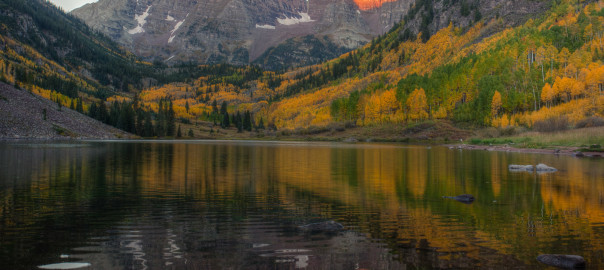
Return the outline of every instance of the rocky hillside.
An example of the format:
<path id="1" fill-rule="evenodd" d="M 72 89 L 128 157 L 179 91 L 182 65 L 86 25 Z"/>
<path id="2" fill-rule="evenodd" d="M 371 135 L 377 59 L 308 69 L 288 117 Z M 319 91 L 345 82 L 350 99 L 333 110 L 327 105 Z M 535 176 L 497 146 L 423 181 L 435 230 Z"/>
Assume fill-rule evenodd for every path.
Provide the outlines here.
<path id="1" fill-rule="evenodd" d="M 18 89 L 4 83 L 0 83 L 0 138 L 28 138 L 33 139 L 88 138 L 104 139 L 127 138 L 133 136 L 122 131 L 104 124 L 68 108 L 59 106 L 55 103 L 24 90 Z"/>
<path id="2" fill-rule="evenodd" d="M 409 8 L 411 0 L 384 1 L 380 0 L 313 0 L 280 0 L 229 0 L 203 1 L 181 0 L 177 1 L 155 0 L 101 0 L 96 3 L 86 5 L 73 11 L 72 14 L 84 20 L 89 26 L 106 34 L 136 54 L 148 60 L 159 61 L 167 63 L 186 62 L 247 64 L 254 61 L 269 68 L 277 69 L 286 66 L 306 65 L 329 59 L 342 52 L 351 50 L 367 43 L 376 36 L 384 33 L 403 18 Z M 270 53 L 265 53 L 271 47 Z"/>
<path id="3" fill-rule="evenodd" d="M 466 29 L 475 23 L 483 21 L 488 23 L 492 20 L 500 20 L 498 26 L 489 32 L 483 34 L 487 36 L 504 29 L 521 25 L 529 19 L 538 17 L 552 5 L 552 1 L 536 0 L 502 1 L 498 0 L 417 0 L 404 17 L 404 25 L 401 30 L 401 36 L 404 40 L 413 39 L 420 33 L 422 33 L 422 41 L 427 41 L 431 35 L 446 27 L 450 24 L 454 27 Z"/>

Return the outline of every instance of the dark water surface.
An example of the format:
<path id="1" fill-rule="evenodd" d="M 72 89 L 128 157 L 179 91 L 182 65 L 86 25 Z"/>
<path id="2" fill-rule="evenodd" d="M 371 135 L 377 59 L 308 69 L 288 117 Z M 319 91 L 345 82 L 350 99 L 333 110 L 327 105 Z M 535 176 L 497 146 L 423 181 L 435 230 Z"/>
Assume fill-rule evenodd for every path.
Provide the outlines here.
<path id="1" fill-rule="evenodd" d="M 89 262 L 93 269 L 325 269 L 544 268 L 534 258 L 541 253 L 577 254 L 586 258 L 590 269 L 604 269 L 604 160 L 532 154 L 463 150 L 409 145 L 263 142 L 84 142 L 67 144 L 33 143 L 0 143 L 0 269 L 34 269 L 39 265 L 63 262 Z M 335 234 L 299 232 L 298 225 L 333 219 L 344 225 L 346 230 Z M 532 164 L 543 163 L 558 168 L 559 172 L 544 174 L 508 172 L 507 164 Z M 441 196 L 471 193 L 477 198 L 473 204 L 463 204 Z"/>

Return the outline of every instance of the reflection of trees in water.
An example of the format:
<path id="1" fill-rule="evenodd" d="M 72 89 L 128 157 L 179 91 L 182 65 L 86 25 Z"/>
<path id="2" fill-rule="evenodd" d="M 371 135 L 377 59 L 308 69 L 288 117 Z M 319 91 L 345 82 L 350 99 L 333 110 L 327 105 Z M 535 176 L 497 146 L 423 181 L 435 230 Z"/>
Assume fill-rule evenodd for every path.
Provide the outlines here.
<path id="1" fill-rule="evenodd" d="M 582 252 L 591 263 L 602 265 L 602 260 L 594 250 L 603 245 L 604 233 L 599 225 L 604 217 L 602 199 L 604 170 L 601 161 L 478 151 L 453 151 L 443 148 L 381 146 L 377 145 L 334 146 L 326 145 L 218 143 L 101 143 L 92 147 L 0 149 L 0 163 L 11 169 L 0 173 L 3 254 L 21 253 L 32 257 L 32 252 L 50 254 L 57 251 L 48 246 L 41 249 L 35 238 L 47 244 L 56 241 L 67 247 L 78 246 L 92 235 L 105 235 L 107 227 L 126 226 L 131 229 L 113 233 L 110 239 L 101 241 L 104 253 L 94 253 L 87 257 L 101 264 L 110 262 L 141 267 L 144 260 L 147 265 L 181 264 L 186 260 L 208 270 L 222 265 L 239 266 L 251 262 L 261 265 L 308 263 L 309 267 L 351 263 L 370 268 L 389 268 L 401 263 L 416 267 L 450 268 L 495 265 L 503 266 L 533 264 L 537 252 Z M 335 219 L 355 231 L 330 237 L 300 235 L 292 229 L 298 224 L 317 219 Z M 507 163 L 535 164 L 541 161 L 561 170 L 554 174 L 509 173 Z M 456 195 L 465 193 L 475 194 L 477 201 L 470 206 L 442 199 L 442 195 Z M 280 254 L 277 250 L 302 250 L 311 245 L 311 252 Z M 25 243 L 18 248 L 9 249 L 6 242 L 19 239 Z M 75 237 L 68 231 L 48 233 L 66 227 L 80 233 Z M 22 262 L 25 258 L 9 258 L 2 254 L 2 261 Z M 24 228 L 22 236 L 8 235 L 18 227 Z M 253 245 L 267 243 L 271 246 L 260 250 Z"/>

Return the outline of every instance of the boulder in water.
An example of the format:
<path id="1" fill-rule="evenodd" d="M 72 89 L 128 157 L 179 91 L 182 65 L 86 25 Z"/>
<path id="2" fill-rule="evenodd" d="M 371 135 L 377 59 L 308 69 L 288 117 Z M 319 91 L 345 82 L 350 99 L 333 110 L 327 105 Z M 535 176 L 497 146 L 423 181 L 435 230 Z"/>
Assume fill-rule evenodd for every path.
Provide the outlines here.
<path id="1" fill-rule="evenodd" d="M 463 195 L 453 196 L 455 197 L 447 196 L 443 196 L 443 198 L 447 198 L 456 200 L 460 202 L 468 204 L 472 203 L 475 199 L 476 198 L 472 195 L 468 194 L 461 194 Z"/>
<path id="2" fill-rule="evenodd" d="M 544 164 L 539 164 L 537 165 L 536 166 L 536 171 L 539 172 L 556 172 L 557 170 L 556 168 L 550 167 Z"/>
<path id="3" fill-rule="evenodd" d="M 586 263 L 583 257 L 576 255 L 551 254 L 542 254 L 537 257 L 537 260 L 541 263 L 560 268 L 574 269 L 581 268 L 585 268 Z"/>
<path id="4" fill-rule="evenodd" d="M 326 221 L 322 222 L 312 223 L 304 225 L 298 227 L 301 231 L 313 233 L 335 233 L 343 230 L 344 226 L 341 224 L 332 220 L 328 221 Z"/>
<path id="5" fill-rule="evenodd" d="M 58 269 L 62 270 L 69 269 L 78 269 L 87 268 L 91 266 L 91 264 L 90 263 L 80 262 L 63 262 L 65 263 L 60 263 L 50 264 L 38 266 L 38 268 L 43 269 Z"/>
<path id="6" fill-rule="evenodd" d="M 359 141 L 359 140 L 353 137 L 348 137 L 350 138 L 347 138 L 343 141 L 349 143 L 354 143 Z"/>
<path id="7" fill-rule="evenodd" d="M 525 171 L 532 172 L 533 170 L 533 166 L 531 165 L 522 165 L 510 164 L 508 167 L 509 171 L 516 172 L 521 172 Z"/>

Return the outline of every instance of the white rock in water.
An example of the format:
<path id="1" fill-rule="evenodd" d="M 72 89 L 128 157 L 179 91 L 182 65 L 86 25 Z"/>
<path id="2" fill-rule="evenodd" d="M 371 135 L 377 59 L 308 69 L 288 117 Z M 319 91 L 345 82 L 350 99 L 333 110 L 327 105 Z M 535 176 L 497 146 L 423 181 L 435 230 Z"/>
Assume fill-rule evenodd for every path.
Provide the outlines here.
<path id="1" fill-rule="evenodd" d="M 533 171 L 533 166 L 531 165 L 520 165 L 512 164 L 508 166 L 508 169 L 511 171 Z"/>
<path id="2" fill-rule="evenodd" d="M 550 167 L 544 164 L 538 164 L 536 167 L 536 171 L 541 172 L 556 172 L 557 170 L 556 168 Z"/>
<path id="3" fill-rule="evenodd" d="M 90 267 L 92 265 L 89 263 L 83 263 L 70 262 L 66 263 L 60 263 L 50 264 L 38 266 L 38 268 L 43 269 L 77 269 L 86 267 Z"/>

